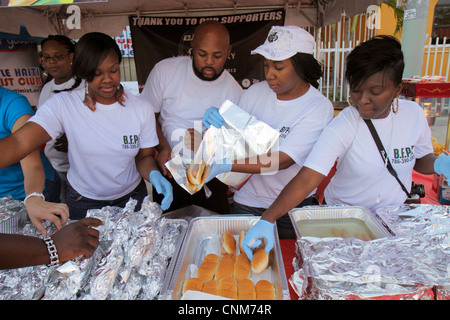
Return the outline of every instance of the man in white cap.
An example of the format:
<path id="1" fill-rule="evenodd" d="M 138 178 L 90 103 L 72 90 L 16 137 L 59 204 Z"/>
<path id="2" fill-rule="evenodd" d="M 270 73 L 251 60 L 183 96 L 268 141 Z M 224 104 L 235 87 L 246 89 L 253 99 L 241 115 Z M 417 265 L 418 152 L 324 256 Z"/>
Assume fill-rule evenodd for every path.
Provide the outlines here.
<path id="1" fill-rule="evenodd" d="M 251 54 L 260 54 L 265 57 L 264 68 L 266 81 L 254 84 L 243 94 L 238 104 L 242 108 L 257 118 L 279 131 L 280 135 L 278 143 L 268 154 L 256 156 L 245 160 L 239 160 L 232 162 L 228 159 L 224 159 L 222 164 L 216 162 L 212 167 L 210 178 L 226 171 L 254 173 L 248 182 L 234 194 L 235 213 L 248 213 L 260 215 L 269 207 L 289 181 L 295 176 L 302 166 L 306 158 L 325 126 L 331 121 L 334 112 L 331 102 L 318 91 L 318 81 L 322 73 L 320 65 L 313 56 L 314 48 L 314 37 L 302 28 L 295 26 L 273 26 L 270 31 L 264 44 L 253 50 Z M 280 238 L 291 238 L 295 236 L 289 217 L 285 214 L 277 223 Z M 220 122 L 218 112 L 211 109 L 205 113 L 204 120 L 205 125 L 213 125 L 220 128 Z M 314 197 L 315 190 L 299 206 L 318 204 Z M 268 232 L 273 232 L 273 223 L 267 227 Z"/>

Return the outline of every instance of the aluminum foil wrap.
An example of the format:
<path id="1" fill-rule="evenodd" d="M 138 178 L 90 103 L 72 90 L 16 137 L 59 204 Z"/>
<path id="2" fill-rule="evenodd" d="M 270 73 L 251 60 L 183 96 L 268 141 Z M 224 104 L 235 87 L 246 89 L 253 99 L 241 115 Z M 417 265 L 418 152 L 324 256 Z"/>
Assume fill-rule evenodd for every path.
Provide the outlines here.
<path id="1" fill-rule="evenodd" d="M 97 210 L 89 210 L 87 216 L 98 218 L 104 221 L 104 225 L 98 227 L 100 234 L 100 244 L 92 257 L 84 260 L 76 259 L 67 262 L 55 269 L 42 266 L 0 271 L 0 299 L 87 300 L 100 300 L 157 299 L 164 280 L 170 260 L 175 254 L 175 248 L 182 239 L 188 224 L 185 220 L 164 218 L 160 205 L 151 201 L 148 196 L 144 201 L 140 210 L 135 211 L 137 200 L 131 199 L 124 208 L 114 207 L 107 207 Z M 33 235 L 36 231 L 34 227 L 27 225 L 24 229 L 24 234 Z"/>
<path id="2" fill-rule="evenodd" d="M 293 264 L 295 272 L 289 280 L 300 299 L 436 299 L 435 293 L 439 288 L 440 298 L 448 297 L 448 290 L 450 283 L 450 230 L 448 206 L 416 205 L 412 207 L 407 207 L 389 208 L 377 211 L 395 230 L 396 236 L 368 241 L 363 241 L 356 238 L 323 238 L 307 237 L 299 238 L 296 243 L 296 252 Z"/>
<path id="3" fill-rule="evenodd" d="M 186 170 L 192 160 L 199 163 L 203 160 L 208 166 L 215 162 L 220 162 L 226 158 L 232 160 L 244 159 L 255 156 L 265 154 L 277 143 L 280 133 L 268 125 L 252 116 L 227 99 L 218 110 L 226 122 L 220 129 L 212 126 L 204 132 L 203 138 L 195 154 L 193 159 L 176 155 L 165 165 L 169 169 L 176 182 L 191 194 L 192 192 L 185 187 L 186 181 Z M 237 190 L 250 178 L 251 174 L 233 172 L 229 172 L 216 176 L 220 181 Z"/>
<path id="4" fill-rule="evenodd" d="M 28 215 L 27 214 L 26 208 L 23 202 L 24 201 L 14 200 L 9 196 L 0 198 L 0 233 L 17 233 L 20 228 L 24 226 L 27 220 Z"/>

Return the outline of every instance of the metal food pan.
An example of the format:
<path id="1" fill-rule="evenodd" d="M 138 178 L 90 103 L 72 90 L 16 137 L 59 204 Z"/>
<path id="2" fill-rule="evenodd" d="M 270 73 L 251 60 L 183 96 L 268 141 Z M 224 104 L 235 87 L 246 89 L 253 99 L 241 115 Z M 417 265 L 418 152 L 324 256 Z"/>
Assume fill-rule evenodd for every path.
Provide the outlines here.
<path id="1" fill-rule="evenodd" d="M 258 222 L 260 218 L 251 215 L 247 216 L 234 215 L 224 215 L 200 217 L 192 219 L 186 232 L 185 238 L 178 254 L 177 260 L 168 286 L 162 290 L 162 294 L 165 299 L 177 300 L 181 298 L 183 285 L 189 274 L 189 267 L 191 264 L 200 265 L 206 253 L 206 248 L 210 240 L 227 231 L 235 235 L 239 234 L 242 231 L 247 231 Z M 270 252 L 269 259 L 269 265 L 272 271 L 271 278 L 275 288 L 276 300 L 289 300 L 290 298 L 288 286 L 278 238 L 277 228 L 274 228 L 274 249 Z"/>
<path id="2" fill-rule="evenodd" d="M 363 222 L 374 236 L 375 239 L 393 236 L 395 235 L 392 230 L 384 220 L 380 216 L 364 207 L 358 206 L 313 206 L 293 209 L 289 213 L 290 218 L 296 233 L 297 238 L 303 237 L 296 222 L 310 220 L 308 221 L 316 220 L 314 221 L 323 220 L 334 220 L 338 221 L 347 218 L 352 218 L 357 219 Z"/>

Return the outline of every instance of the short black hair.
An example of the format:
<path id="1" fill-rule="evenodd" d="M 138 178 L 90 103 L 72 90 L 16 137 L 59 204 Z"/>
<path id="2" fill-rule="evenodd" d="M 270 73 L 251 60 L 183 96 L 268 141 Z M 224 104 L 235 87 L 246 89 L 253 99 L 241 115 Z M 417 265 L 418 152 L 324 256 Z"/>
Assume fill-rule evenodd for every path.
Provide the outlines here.
<path id="1" fill-rule="evenodd" d="M 84 79 L 90 83 L 93 79 L 98 66 L 106 57 L 111 52 L 115 53 L 120 63 L 122 59 L 121 51 L 113 38 L 103 33 L 97 32 L 92 32 L 86 34 L 81 37 L 76 45 L 72 68 L 73 74 L 80 79 Z"/>
<path id="2" fill-rule="evenodd" d="M 298 53 L 290 58 L 294 68 L 299 77 L 303 80 L 310 84 L 317 89 L 319 86 L 318 80 L 322 77 L 322 68 L 318 61 L 314 57 L 313 55 L 305 53 Z"/>
<path id="3" fill-rule="evenodd" d="M 384 35 L 376 36 L 360 44 L 353 49 L 347 57 L 346 62 L 346 69 L 345 76 L 352 90 L 360 86 L 363 82 L 376 73 L 381 72 L 390 77 L 394 84 L 401 85 L 404 68 L 404 59 L 400 43 L 395 37 Z"/>

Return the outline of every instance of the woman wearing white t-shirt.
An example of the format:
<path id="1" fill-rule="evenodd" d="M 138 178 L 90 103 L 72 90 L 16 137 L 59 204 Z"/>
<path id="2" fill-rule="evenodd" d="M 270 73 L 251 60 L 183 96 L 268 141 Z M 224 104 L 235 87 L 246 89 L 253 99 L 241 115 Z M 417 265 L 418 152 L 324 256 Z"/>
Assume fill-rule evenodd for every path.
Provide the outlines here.
<path id="1" fill-rule="evenodd" d="M 424 174 L 442 173 L 450 177 L 450 161 L 448 156 L 436 157 L 433 153 L 430 130 L 423 110 L 414 102 L 397 99 L 401 91 L 404 62 L 400 44 L 395 38 L 387 36 L 378 36 L 358 46 L 348 55 L 347 62 L 346 77 L 350 87 L 351 106 L 344 109 L 324 130 L 300 171 L 283 190 L 273 204 L 263 213 L 262 218 L 247 234 L 243 244 L 244 250 L 251 260 L 252 250 L 249 244 L 255 240 L 262 238 L 266 240 L 266 252 L 273 246 L 273 222 L 291 209 L 317 187 L 337 161 L 337 170 L 325 191 L 325 202 L 331 205 L 340 204 L 364 206 L 372 210 L 391 205 L 401 205 L 406 199 L 411 187 L 413 169 Z M 388 156 L 383 159 L 365 120 L 372 122 Z M 389 160 L 406 191 L 392 174 L 387 170 Z"/>
<path id="2" fill-rule="evenodd" d="M 215 163 L 212 167 L 212 172 L 208 180 L 220 173 L 231 171 L 237 172 L 254 173 L 243 187 L 234 194 L 235 213 L 247 213 L 260 215 L 270 206 L 287 183 L 297 174 L 323 129 L 331 121 L 333 114 L 333 108 L 331 102 L 316 89 L 318 85 L 317 81 L 321 75 L 321 67 L 312 55 L 314 47 L 314 37 L 302 28 L 294 26 L 273 26 L 264 44 L 251 52 L 255 54 L 261 54 L 264 58 L 265 81 L 252 85 L 241 97 L 238 104 L 242 109 L 280 132 L 278 144 L 269 154 L 232 162 L 226 158 L 223 164 Z M 283 217 L 277 221 L 280 238 L 291 238 L 295 236 L 292 225 L 288 217 Z M 216 108 L 211 108 L 205 113 L 204 120 L 205 126 L 213 125 L 217 127 L 221 126 L 221 117 Z M 298 202 L 296 206 L 316 204 L 313 189 L 306 198 Z"/>
<path id="3" fill-rule="evenodd" d="M 70 219 L 80 219 L 84 217 L 88 209 L 101 208 L 105 206 L 123 206 L 132 198 L 138 200 L 138 207 L 147 193 L 143 179 L 147 180 L 161 193 L 165 195 L 161 207 L 169 206 L 172 200 L 172 187 L 159 171 L 154 156 L 154 146 L 158 145 L 153 109 L 143 100 L 124 90 L 120 83 L 120 72 L 121 52 L 114 40 L 106 34 L 94 32 L 83 35 L 76 46 L 73 63 L 73 72 L 77 79 L 72 90 L 59 93 L 50 98 L 22 128 L 6 138 L 0 140 L 0 149 L 2 153 L 0 167 L 16 162 L 41 145 L 65 131 L 69 146 L 68 153 L 70 164 L 67 176 L 68 186 L 66 202 L 70 212 Z M 84 80 L 84 87 L 77 87 Z"/>
<path id="4" fill-rule="evenodd" d="M 75 43 L 68 37 L 61 35 L 51 35 L 41 42 L 41 60 L 45 71 L 53 78 L 43 86 L 40 94 L 37 109 L 46 101 L 56 93 L 71 88 L 75 82 L 72 72 L 72 64 L 75 47 Z M 66 176 L 69 166 L 69 162 L 67 152 L 67 141 L 66 137 L 63 133 L 61 136 L 46 143 L 44 151 L 47 157 L 61 180 L 61 192 L 60 197 L 62 202 L 65 202 L 66 188 Z"/>

